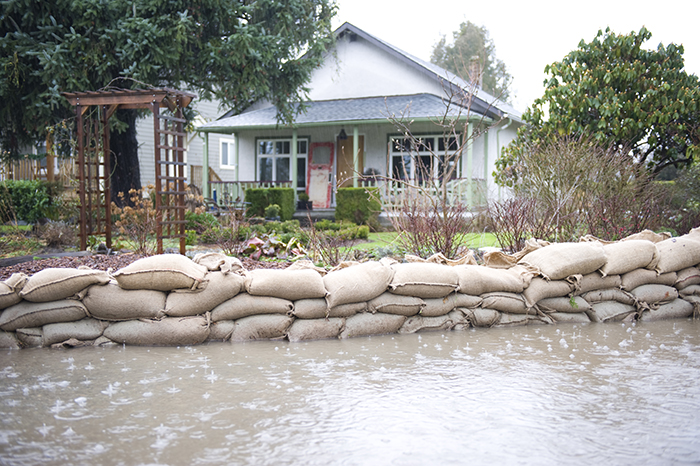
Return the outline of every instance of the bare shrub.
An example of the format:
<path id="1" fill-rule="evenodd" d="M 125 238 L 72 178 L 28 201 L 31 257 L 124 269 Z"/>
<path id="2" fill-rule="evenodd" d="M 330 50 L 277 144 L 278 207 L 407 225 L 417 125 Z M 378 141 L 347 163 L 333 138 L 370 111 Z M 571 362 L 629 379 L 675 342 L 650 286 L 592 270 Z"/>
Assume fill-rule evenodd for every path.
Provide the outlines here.
<path id="1" fill-rule="evenodd" d="M 125 207 L 119 207 L 112 202 L 112 213 L 119 217 L 115 224 L 127 245 L 135 252 L 139 254 L 151 255 L 155 253 L 157 245 L 155 235 L 157 223 L 156 211 L 153 198 L 154 187 L 150 185 L 145 188 L 139 189 L 131 189 L 129 193 L 128 202 L 123 192 L 118 193 L 119 202 Z"/>
<path id="2" fill-rule="evenodd" d="M 52 247 L 75 246 L 77 237 L 76 230 L 76 226 L 63 221 L 48 221 L 47 223 L 39 228 L 40 238 L 46 243 L 47 247 Z"/>

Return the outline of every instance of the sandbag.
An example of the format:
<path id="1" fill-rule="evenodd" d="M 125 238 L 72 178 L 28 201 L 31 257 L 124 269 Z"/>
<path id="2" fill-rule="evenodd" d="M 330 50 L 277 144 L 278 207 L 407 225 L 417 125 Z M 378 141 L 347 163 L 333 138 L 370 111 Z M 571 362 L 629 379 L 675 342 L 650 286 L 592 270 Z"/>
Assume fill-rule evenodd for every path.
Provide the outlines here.
<path id="1" fill-rule="evenodd" d="M 635 320 L 636 309 L 634 306 L 616 301 L 604 301 L 591 304 L 592 310 L 586 313 L 592 322 L 623 322 Z"/>
<path id="2" fill-rule="evenodd" d="M 15 332 L 8 332 L 0 331 L 0 349 L 20 349 L 20 343 L 17 339 Z"/>
<path id="3" fill-rule="evenodd" d="M 244 278 L 240 275 L 233 273 L 225 273 L 216 271 L 212 271 L 207 275 L 208 283 L 205 288 L 192 291 L 190 290 L 174 290 L 168 294 L 165 303 L 165 313 L 169 316 L 176 317 L 198 315 L 211 311 L 220 304 L 238 295 L 244 286 Z"/>
<path id="4" fill-rule="evenodd" d="M 682 299 L 677 299 L 668 303 L 660 305 L 657 309 L 649 308 L 643 310 L 637 320 L 648 322 L 662 320 L 677 319 L 690 317 L 694 311 L 694 305 L 691 303 Z"/>
<path id="5" fill-rule="evenodd" d="M 700 296 L 700 285 L 690 285 L 680 290 L 679 289 L 679 294 L 684 297 L 689 296 Z"/>
<path id="6" fill-rule="evenodd" d="M 296 319 L 292 324 L 287 332 L 287 336 L 290 342 L 296 342 L 308 340 L 316 340 L 337 338 L 346 323 L 344 318 L 324 318 L 320 319 Z"/>
<path id="7" fill-rule="evenodd" d="M 493 309 L 483 308 L 476 308 L 474 309 L 460 309 L 462 313 L 464 313 L 473 327 L 491 327 L 499 322 L 501 314 L 500 312 Z"/>
<path id="8" fill-rule="evenodd" d="M 462 331 L 471 328 L 471 323 L 467 317 L 465 312 L 470 310 L 465 308 L 456 308 L 447 315 L 452 323 L 451 325 L 451 329 L 457 331 Z"/>
<path id="9" fill-rule="evenodd" d="M 676 272 L 680 270 L 700 264 L 700 240 L 691 239 L 685 236 L 667 239 L 656 244 L 659 252 L 659 261 L 656 268 L 658 273 Z"/>
<path id="10" fill-rule="evenodd" d="M 22 299 L 19 294 L 28 280 L 28 276 L 23 273 L 13 273 L 7 280 L 0 282 L 0 310 L 4 309 L 20 302 Z"/>
<path id="11" fill-rule="evenodd" d="M 535 276 L 532 280 L 529 286 L 524 290 L 522 294 L 528 307 L 532 307 L 541 300 L 547 298 L 567 296 L 574 291 L 574 285 L 572 282 L 564 280 L 553 280 L 549 281 Z"/>
<path id="12" fill-rule="evenodd" d="M 206 341 L 228 341 L 232 335 L 235 325 L 234 320 L 223 320 L 215 322 L 211 322 L 209 329 L 209 334 Z"/>
<path id="13" fill-rule="evenodd" d="M 586 312 L 582 312 L 570 313 L 571 312 L 562 313 L 554 312 L 547 315 L 552 318 L 555 323 L 590 323 L 591 321 Z"/>
<path id="14" fill-rule="evenodd" d="M 421 315 L 416 315 L 407 318 L 403 325 L 398 329 L 398 333 L 403 334 L 408 334 L 429 331 L 443 331 L 450 330 L 453 324 L 451 318 L 447 315 L 432 317 L 425 317 Z"/>
<path id="15" fill-rule="evenodd" d="M 608 301 L 614 301 L 631 306 L 636 304 L 636 298 L 628 292 L 618 289 L 606 289 L 604 290 L 596 290 L 583 294 L 582 296 L 588 303 L 593 304 Z"/>
<path id="16" fill-rule="evenodd" d="M 576 313 L 587 312 L 592 309 L 590 303 L 580 296 L 570 297 L 572 298 L 563 297 L 547 298 L 542 300 L 537 303 L 537 307 L 544 313 Z"/>
<path id="17" fill-rule="evenodd" d="M 579 243 L 557 243 L 536 250 L 523 257 L 519 263 L 536 269 L 544 278 L 552 280 L 561 280 L 575 274 L 583 275 L 594 272 L 604 266 L 608 260 L 602 244 L 595 242 L 581 242 Z"/>
<path id="18" fill-rule="evenodd" d="M 51 302 L 37 303 L 25 301 L 19 303 L 4 310 L 0 315 L 0 329 L 7 331 L 11 331 L 20 328 L 27 328 L 40 327 L 47 324 L 62 322 L 70 322 L 79 320 L 88 316 L 87 310 L 81 302 L 73 300 L 63 300 Z"/>
<path id="19" fill-rule="evenodd" d="M 390 292 L 398 295 L 411 296 L 422 298 L 439 298 L 444 297 L 457 290 L 459 285 L 459 278 L 453 267 L 432 263 L 405 263 L 393 265 L 394 275 L 389 287 Z"/>
<path id="20" fill-rule="evenodd" d="M 648 284 L 639 286 L 629 292 L 639 301 L 651 305 L 661 304 L 670 302 L 678 298 L 679 294 L 677 289 L 671 286 L 655 284 Z"/>
<path id="21" fill-rule="evenodd" d="M 126 290 L 121 288 L 115 280 L 105 285 L 94 285 L 87 289 L 87 293 L 82 300 L 90 315 L 101 320 L 114 321 L 130 320 L 143 318 L 147 319 L 163 317 L 166 300 L 165 292 L 145 289 L 135 290 Z"/>
<path id="22" fill-rule="evenodd" d="M 330 308 L 343 304 L 369 301 L 385 292 L 391 282 L 394 273 L 393 269 L 378 262 L 371 261 L 333 271 L 327 274 L 323 279 L 324 286 L 328 293 L 327 300 Z"/>
<path id="23" fill-rule="evenodd" d="M 455 294 L 452 294 L 443 298 L 434 298 L 424 299 L 424 306 L 421 311 L 421 315 L 425 317 L 436 317 L 446 315 L 456 307 L 455 302 Z M 479 297 L 477 306 L 481 303 L 481 299 Z"/>
<path id="24" fill-rule="evenodd" d="M 209 326 L 206 318 L 201 316 L 179 318 L 169 317 L 158 320 L 133 320 L 113 323 L 103 331 L 103 335 L 114 342 L 130 345 L 153 346 L 175 346 L 200 344 L 207 339 L 209 332 Z"/>
<path id="25" fill-rule="evenodd" d="M 241 293 L 236 296 L 224 302 L 217 306 L 212 310 L 211 317 L 211 321 L 230 320 L 235 320 L 246 317 L 261 314 L 291 314 L 293 310 L 293 304 L 291 301 L 273 297 L 268 297 L 252 296 L 246 293 Z"/>
<path id="26" fill-rule="evenodd" d="M 73 296 L 92 285 L 99 284 L 103 285 L 109 282 L 110 278 L 107 272 L 89 269 L 55 268 L 48 268 L 42 270 L 31 276 L 19 294 L 24 300 L 32 302 L 46 302 L 62 300 Z"/>
<path id="27" fill-rule="evenodd" d="M 654 242 L 643 240 L 627 240 L 605 245 L 603 248 L 607 257 L 607 262 L 600 269 L 602 276 L 623 274 L 639 268 L 645 268 L 652 269 L 657 265 L 659 258 L 659 252 Z"/>
<path id="28" fill-rule="evenodd" d="M 493 327 L 509 327 L 529 325 L 543 325 L 551 323 L 551 321 L 545 320 L 541 317 L 535 314 L 514 314 L 502 312 L 499 321 Z"/>
<path id="29" fill-rule="evenodd" d="M 681 270 L 677 272 L 677 276 L 676 281 L 674 285 L 677 289 L 681 290 L 689 286 L 694 285 L 700 285 L 700 270 L 696 267 L 690 267 Z"/>
<path id="30" fill-rule="evenodd" d="M 212 252 L 207 253 L 197 253 L 193 259 L 194 263 L 204 266 L 210 271 L 220 271 L 226 273 L 235 272 L 239 272 L 243 270 L 243 266 L 240 260 L 234 257 L 228 256 L 222 253 Z"/>
<path id="31" fill-rule="evenodd" d="M 638 269 L 631 272 L 621 275 L 621 283 L 620 287 L 624 290 L 631 290 L 643 284 L 660 284 L 673 286 L 677 279 L 677 274 L 674 272 L 659 274 L 655 271 L 643 269 Z"/>
<path id="32" fill-rule="evenodd" d="M 367 304 L 367 308 L 370 313 L 380 312 L 405 316 L 410 316 L 418 314 L 425 306 L 425 302 L 421 298 L 410 296 L 396 295 L 389 292 L 386 292 L 381 295 L 371 300 Z"/>
<path id="33" fill-rule="evenodd" d="M 293 315 L 300 319 L 319 319 L 329 317 L 347 317 L 355 314 L 359 312 L 365 312 L 367 309 L 367 303 L 350 303 L 341 305 L 328 309 L 326 299 L 315 298 L 313 299 L 303 299 L 294 302 L 294 306 Z"/>
<path id="34" fill-rule="evenodd" d="M 40 327 L 35 327 L 33 328 L 21 328 L 15 330 L 15 334 L 19 342 L 21 347 L 26 348 L 37 348 L 43 346 L 43 329 Z"/>
<path id="35" fill-rule="evenodd" d="M 495 291 L 501 291 L 517 293 L 521 293 L 529 284 L 533 276 L 533 274 L 525 268 L 521 266 L 515 266 L 509 269 L 497 269 L 481 266 L 466 265 L 454 267 L 459 279 L 459 293 L 476 296 Z"/>
<path id="36" fill-rule="evenodd" d="M 648 229 L 643 230 L 643 231 L 630 235 L 627 237 L 622 239 L 621 241 L 644 240 L 653 242 L 654 243 L 658 243 L 667 239 L 671 237 L 671 234 L 667 232 L 656 233 Z"/>
<path id="37" fill-rule="evenodd" d="M 74 338 L 81 341 L 94 340 L 101 336 L 104 330 L 110 323 L 91 318 L 87 318 L 72 322 L 66 322 L 43 325 L 43 346 L 49 346 Z"/>
<path id="38" fill-rule="evenodd" d="M 522 294 L 517 293 L 499 292 L 493 292 L 482 295 L 482 308 L 494 309 L 498 311 L 516 314 L 522 314 L 535 313 L 527 305 Z"/>
<path id="39" fill-rule="evenodd" d="M 371 313 L 360 313 L 346 319 L 345 326 L 339 336 L 342 339 L 362 336 L 388 334 L 396 333 L 406 320 L 406 316 L 392 314 L 380 313 L 373 314 Z"/>
<path id="40" fill-rule="evenodd" d="M 619 288 L 621 285 L 621 279 L 620 275 L 608 275 L 603 277 L 597 272 L 588 274 L 578 277 L 577 275 L 576 288 L 574 294 L 583 294 L 589 291 L 612 288 Z"/>
<path id="41" fill-rule="evenodd" d="M 206 287 L 206 282 L 205 278 L 208 271 L 206 267 L 195 263 L 187 257 L 177 254 L 163 254 L 140 259 L 112 274 L 123 289 L 137 290 L 142 289 L 165 291 L 170 291 L 178 289 L 194 289 Z"/>
<path id="42" fill-rule="evenodd" d="M 301 299 L 316 298 L 325 298 L 327 293 L 324 286 L 323 277 L 317 272 L 311 269 L 297 270 L 257 269 L 245 273 L 245 285 L 247 293 L 254 296 L 266 296 L 275 297 L 292 301 Z"/>
<path id="43" fill-rule="evenodd" d="M 286 315 L 274 314 L 268 315 L 255 315 L 239 319 L 235 321 L 234 329 L 231 336 L 231 342 L 251 341 L 260 340 L 273 340 L 284 339 L 290 326 L 295 318 Z"/>

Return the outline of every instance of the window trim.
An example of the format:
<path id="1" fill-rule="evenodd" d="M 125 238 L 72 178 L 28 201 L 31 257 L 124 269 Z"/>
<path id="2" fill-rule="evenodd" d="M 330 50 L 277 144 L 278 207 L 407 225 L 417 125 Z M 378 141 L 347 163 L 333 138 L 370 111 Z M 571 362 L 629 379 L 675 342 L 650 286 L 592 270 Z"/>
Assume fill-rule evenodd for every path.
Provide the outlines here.
<path id="1" fill-rule="evenodd" d="M 235 164 L 235 153 L 237 146 L 237 139 L 235 136 L 231 138 L 229 137 L 221 137 L 219 140 L 219 169 L 235 170 L 237 168 Z M 228 163 L 226 164 L 223 163 L 223 147 L 224 143 L 228 145 Z"/>
<path id="2" fill-rule="evenodd" d="M 291 181 L 291 180 L 276 180 L 277 170 L 277 158 L 288 158 L 290 161 L 290 170 L 291 168 L 291 145 L 293 138 L 291 137 L 259 137 L 255 139 L 255 180 L 258 182 L 263 182 L 260 178 L 260 158 L 273 158 L 272 171 L 272 176 L 273 180 L 264 180 L 268 182 Z M 267 141 L 274 143 L 281 142 L 289 142 L 290 146 L 290 154 L 260 154 L 260 143 Z M 308 167 L 308 156 L 311 137 L 305 136 L 297 137 L 297 144 L 303 141 L 306 142 L 306 152 L 302 153 L 297 151 L 297 165 L 300 160 L 304 160 L 305 167 Z M 298 189 L 302 191 L 306 188 L 305 187 L 299 186 Z"/>
<path id="3" fill-rule="evenodd" d="M 439 149 L 440 139 L 451 139 L 453 136 L 446 137 L 443 133 L 426 133 L 412 136 L 417 140 L 429 138 L 433 140 L 431 150 L 416 151 L 411 148 L 409 151 L 399 150 L 395 150 L 396 145 L 394 141 L 403 141 L 407 138 L 401 134 L 397 134 L 389 135 L 390 151 L 390 173 L 392 177 L 397 175 L 394 172 L 394 157 L 410 156 L 410 172 L 406 178 L 398 178 L 414 181 L 417 176 L 416 169 L 417 165 L 417 159 L 428 156 L 433 156 L 438 159 L 437 163 L 433 164 L 432 169 L 432 175 L 435 179 L 440 176 L 438 171 L 445 153 Z M 453 172 L 453 178 L 461 176 L 460 170 Z M 458 134 L 456 143 L 458 147 L 461 134 Z M 406 147 L 402 143 L 400 147 Z"/>

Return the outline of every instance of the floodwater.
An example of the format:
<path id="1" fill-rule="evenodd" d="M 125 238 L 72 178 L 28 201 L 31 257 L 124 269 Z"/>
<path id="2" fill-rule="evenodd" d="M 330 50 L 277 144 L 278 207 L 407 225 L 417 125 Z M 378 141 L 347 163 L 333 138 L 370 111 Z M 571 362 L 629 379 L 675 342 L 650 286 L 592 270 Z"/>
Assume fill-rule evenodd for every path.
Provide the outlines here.
<path id="1" fill-rule="evenodd" d="M 62 350 L 32 349 L 0 352 L 0 465 L 73 464 L 98 465 L 309 464 L 376 465 L 477 464 L 687 464 L 700 462 L 700 322 L 691 320 L 645 323 L 542 326 L 358 338 L 343 341 L 223 343 L 173 348 L 121 347 Z"/>

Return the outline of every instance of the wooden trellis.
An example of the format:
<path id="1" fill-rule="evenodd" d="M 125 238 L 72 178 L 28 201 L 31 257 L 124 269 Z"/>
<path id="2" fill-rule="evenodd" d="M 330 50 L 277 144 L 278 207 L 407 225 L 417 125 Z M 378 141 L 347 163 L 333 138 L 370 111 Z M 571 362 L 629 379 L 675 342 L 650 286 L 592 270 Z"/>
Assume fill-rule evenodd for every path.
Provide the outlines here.
<path id="1" fill-rule="evenodd" d="M 155 194 L 157 253 L 163 253 L 163 238 L 179 238 L 180 254 L 185 254 L 185 164 L 184 160 L 185 122 L 183 111 L 193 100 L 194 94 L 167 88 L 138 90 L 113 90 L 62 94 L 76 108 L 78 146 L 80 214 L 80 250 L 87 250 L 87 240 L 90 235 L 105 234 L 107 247 L 111 249 L 111 205 L 109 129 L 109 119 L 117 109 L 150 109 L 154 115 L 155 178 Z M 163 108 L 170 110 L 171 115 L 165 115 L 159 111 Z"/>

